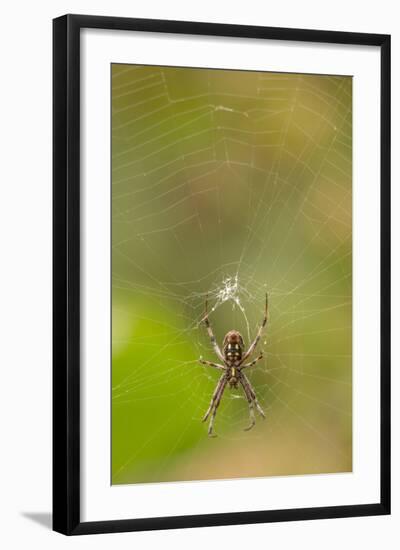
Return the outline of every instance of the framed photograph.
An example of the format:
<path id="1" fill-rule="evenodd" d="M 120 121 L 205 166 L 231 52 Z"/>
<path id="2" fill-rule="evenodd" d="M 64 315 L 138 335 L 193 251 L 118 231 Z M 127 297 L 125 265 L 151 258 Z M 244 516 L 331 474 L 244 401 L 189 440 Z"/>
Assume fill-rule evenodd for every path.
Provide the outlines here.
<path id="1" fill-rule="evenodd" d="M 54 21 L 54 529 L 66 535 L 390 514 L 390 36 L 384 35 L 187 22 L 67 15 Z"/>

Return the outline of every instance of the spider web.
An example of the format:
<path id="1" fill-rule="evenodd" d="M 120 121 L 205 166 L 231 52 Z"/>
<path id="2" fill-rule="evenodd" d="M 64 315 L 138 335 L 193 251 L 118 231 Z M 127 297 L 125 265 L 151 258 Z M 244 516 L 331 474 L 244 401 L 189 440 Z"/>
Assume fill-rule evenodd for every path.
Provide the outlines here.
<path id="1" fill-rule="evenodd" d="M 112 318 L 113 332 L 112 399 L 112 483 L 129 483 L 347 471 L 351 470 L 351 81 L 349 77 L 125 65 L 112 65 Z M 233 328 L 240 330 L 248 347 L 262 320 L 266 292 L 269 298 L 269 321 L 259 345 L 266 357 L 246 372 L 266 414 L 249 433 L 242 430 L 248 423 L 248 404 L 242 391 L 226 389 L 214 423 L 218 438 L 208 439 L 207 426 L 201 423 L 220 373 L 197 362 L 199 357 L 216 360 L 202 320 L 206 296 L 210 304 L 210 320 L 218 342 Z"/>

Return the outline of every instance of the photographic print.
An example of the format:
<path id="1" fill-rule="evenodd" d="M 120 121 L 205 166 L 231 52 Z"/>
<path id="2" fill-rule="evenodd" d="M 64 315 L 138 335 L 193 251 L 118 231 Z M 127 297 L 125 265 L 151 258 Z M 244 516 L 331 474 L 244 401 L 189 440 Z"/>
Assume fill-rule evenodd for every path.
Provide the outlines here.
<path id="1" fill-rule="evenodd" d="M 276 73 L 218 69 L 111 64 L 112 239 L 111 478 L 112 485 L 276 476 L 324 474 L 352 471 L 352 77 L 341 75 Z"/>
<path id="2" fill-rule="evenodd" d="M 69 14 L 53 20 L 53 530 L 70 535 L 384 515 L 390 511 L 390 35 L 335 31 Z"/>

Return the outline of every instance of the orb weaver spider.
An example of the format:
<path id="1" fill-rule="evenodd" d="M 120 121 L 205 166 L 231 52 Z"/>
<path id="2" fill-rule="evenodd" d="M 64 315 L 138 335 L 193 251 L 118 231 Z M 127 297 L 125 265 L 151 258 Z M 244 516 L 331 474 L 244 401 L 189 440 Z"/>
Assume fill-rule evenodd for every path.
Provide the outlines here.
<path id="1" fill-rule="evenodd" d="M 242 370 L 251 367 L 261 360 L 263 356 L 262 352 L 253 360 L 248 363 L 244 363 L 254 352 L 259 341 L 263 330 L 267 323 L 268 301 L 268 295 L 266 295 L 265 310 L 265 314 L 256 336 L 245 353 L 244 350 L 244 342 L 242 336 L 238 331 L 234 330 L 229 331 L 225 336 L 223 342 L 223 352 L 220 348 L 213 333 L 208 314 L 208 299 L 206 299 L 205 308 L 205 314 L 202 320 L 205 324 L 215 353 L 222 363 L 222 364 L 204 360 L 200 357 L 199 362 L 204 365 L 210 366 L 223 371 L 212 396 L 210 404 L 208 409 L 202 420 L 204 422 L 211 416 L 208 431 L 209 437 L 215 437 L 213 430 L 214 422 L 217 410 L 227 385 L 231 388 L 238 388 L 238 383 L 242 387 L 249 405 L 250 425 L 243 430 L 249 431 L 255 424 L 254 405 L 262 417 L 265 418 L 265 414 L 258 402 L 256 396 L 255 391 L 250 382 Z"/>

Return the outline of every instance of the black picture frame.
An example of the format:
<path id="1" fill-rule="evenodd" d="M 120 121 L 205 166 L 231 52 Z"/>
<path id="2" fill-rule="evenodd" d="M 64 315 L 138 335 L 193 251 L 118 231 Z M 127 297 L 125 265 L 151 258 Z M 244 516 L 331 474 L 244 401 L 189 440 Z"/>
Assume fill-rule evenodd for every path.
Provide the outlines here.
<path id="1" fill-rule="evenodd" d="M 195 527 L 360 516 L 390 514 L 390 35 L 222 24 L 78 15 L 66 15 L 53 20 L 53 281 L 53 530 L 68 535 Z M 85 28 L 109 29 L 226 37 L 249 38 L 370 46 L 379 46 L 381 53 L 381 162 L 380 182 L 381 204 L 381 352 L 380 376 L 381 422 L 380 474 L 381 490 L 380 502 L 369 504 L 229 513 L 88 522 L 81 522 L 80 515 L 80 238 L 80 31 Z"/>

